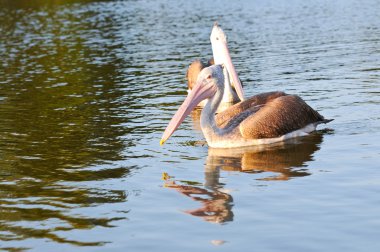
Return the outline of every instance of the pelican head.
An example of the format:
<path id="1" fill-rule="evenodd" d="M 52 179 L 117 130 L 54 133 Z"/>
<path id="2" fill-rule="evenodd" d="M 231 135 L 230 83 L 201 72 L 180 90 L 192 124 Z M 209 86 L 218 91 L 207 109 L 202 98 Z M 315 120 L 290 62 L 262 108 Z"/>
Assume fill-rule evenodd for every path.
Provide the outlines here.
<path id="1" fill-rule="evenodd" d="M 210 37 L 215 64 L 221 64 L 225 65 L 231 81 L 241 101 L 244 101 L 244 94 L 241 83 L 239 79 L 236 71 L 231 59 L 227 43 L 227 37 L 221 27 L 216 23 L 215 23 L 212 30 Z"/>
<path id="2" fill-rule="evenodd" d="M 224 67 L 221 65 L 214 65 L 205 68 L 200 72 L 196 84 L 192 90 L 192 92 L 188 95 L 183 103 L 173 117 L 169 123 L 161 139 L 160 144 L 161 146 L 168 139 L 195 107 L 203 100 L 213 97 L 216 93 L 219 90 L 223 91 L 224 87 L 224 76 L 223 71 Z"/>
<path id="3" fill-rule="evenodd" d="M 227 37 L 222 28 L 219 26 L 217 22 L 215 22 L 210 36 L 210 40 L 212 44 L 218 43 L 222 43 L 227 44 Z"/>

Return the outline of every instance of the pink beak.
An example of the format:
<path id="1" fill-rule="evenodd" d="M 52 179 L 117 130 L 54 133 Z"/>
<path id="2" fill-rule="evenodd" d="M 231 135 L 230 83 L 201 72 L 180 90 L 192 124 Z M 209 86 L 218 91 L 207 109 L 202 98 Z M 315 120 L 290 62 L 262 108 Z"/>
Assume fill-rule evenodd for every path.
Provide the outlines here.
<path id="1" fill-rule="evenodd" d="M 190 113 L 202 100 L 206 99 L 215 95 L 217 89 L 215 84 L 209 83 L 206 79 L 202 79 L 197 81 L 197 83 L 175 114 L 169 123 L 160 141 L 160 145 L 163 145 L 164 143 L 173 133 Z"/>
<path id="2" fill-rule="evenodd" d="M 228 47 L 227 48 L 227 44 L 223 44 L 223 46 L 221 46 L 222 52 L 224 56 L 224 59 L 223 63 L 227 69 L 228 73 L 229 73 L 230 77 L 238 96 L 242 102 L 243 101 L 245 100 L 244 96 L 244 92 L 239 78 L 238 77 L 237 73 L 231 59 Z"/>
<path id="3" fill-rule="evenodd" d="M 225 66 L 229 74 L 232 83 L 241 101 L 244 101 L 244 94 L 243 89 L 241 83 L 234 66 L 232 62 L 227 43 L 223 30 L 215 23 L 211 33 L 211 37 L 217 37 L 217 39 L 211 39 L 212 49 L 214 58 L 215 64 L 221 64 Z M 224 39 L 221 38 L 224 37 Z"/>

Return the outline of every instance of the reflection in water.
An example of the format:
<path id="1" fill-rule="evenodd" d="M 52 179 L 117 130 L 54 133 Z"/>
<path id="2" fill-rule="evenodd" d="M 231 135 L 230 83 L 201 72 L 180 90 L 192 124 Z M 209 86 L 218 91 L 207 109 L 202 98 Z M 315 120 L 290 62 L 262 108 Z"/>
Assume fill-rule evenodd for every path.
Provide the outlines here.
<path id="1" fill-rule="evenodd" d="M 0 200 L 1 207 L 0 222 L 0 241 L 15 241 L 36 238 L 77 245 L 99 245 L 103 243 L 100 237 L 88 242 L 64 237 L 66 231 L 99 227 L 112 227 L 111 222 L 122 218 L 116 214 L 105 216 L 78 214 L 75 210 L 99 205 L 126 201 L 127 197 L 125 190 L 99 188 L 96 182 L 126 177 L 134 167 L 123 167 L 111 165 L 112 161 L 124 159 L 121 154 L 126 145 L 131 145 L 122 140 L 122 136 L 130 131 L 122 126 L 128 119 L 123 116 L 122 99 L 125 93 L 119 86 L 117 78 L 118 65 L 123 63 L 112 53 L 119 45 L 103 43 L 101 49 L 84 43 L 98 34 L 86 33 L 90 30 L 97 33 L 100 25 L 107 26 L 115 25 L 112 21 L 94 24 L 87 14 L 41 8 L 38 13 L 28 9 L 0 9 L 2 35 L 1 36 L 0 55 L 3 60 L 0 69 Z M 99 43 L 106 41 L 107 34 L 103 38 Z"/>
<path id="2" fill-rule="evenodd" d="M 256 146 L 247 148 L 225 149 L 217 149 L 209 148 L 208 156 L 206 160 L 205 171 L 205 181 L 204 186 L 198 185 L 192 185 L 185 181 L 166 180 L 165 186 L 176 190 L 186 196 L 202 204 L 200 208 L 193 210 L 186 210 L 185 212 L 194 216 L 200 217 L 209 222 L 220 223 L 233 221 L 233 211 L 232 213 L 233 200 L 232 196 L 223 188 L 224 184 L 219 182 L 221 170 L 226 171 L 237 171 L 256 174 L 259 173 L 268 173 L 267 177 L 259 179 L 268 181 L 277 180 L 288 180 L 292 178 L 306 176 L 310 175 L 306 168 L 306 162 L 311 161 L 315 152 L 319 150 L 323 137 L 322 132 L 315 132 L 315 133 L 305 137 L 293 139 L 289 141 L 268 146 Z M 271 173 L 275 173 L 274 177 Z"/>
<path id="3" fill-rule="evenodd" d="M 187 210 L 183 212 L 187 213 L 193 215 L 193 216 L 200 217 L 206 221 L 216 223 L 221 223 L 233 220 L 232 204 L 233 200 L 232 196 L 218 188 L 202 188 L 201 186 L 187 185 L 186 182 L 181 181 L 177 182 L 173 181 L 165 181 L 165 187 L 171 188 L 176 190 L 186 196 L 202 204 L 200 208 L 192 210 Z M 214 176 L 214 174 L 206 173 L 206 181 L 208 176 Z M 221 183 L 220 185 L 219 182 L 213 186 L 221 187 Z"/>
<path id="4" fill-rule="evenodd" d="M 202 130 L 200 126 L 200 118 L 201 116 L 202 108 L 197 107 L 192 111 L 191 111 L 190 115 L 192 120 L 190 121 L 192 121 L 192 125 L 193 129 L 201 131 Z"/>
<path id="5" fill-rule="evenodd" d="M 234 149 L 209 149 L 206 169 L 215 171 L 220 169 L 227 171 L 238 171 L 250 173 L 270 172 L 276 174 L 274 177 L 270 176 L 264 179 L 267 180 L 287 180 L 293 177 L 300 177 L 310 175 L 305 169 L 306 163 L 307 161 L 311 161 L 314 153 L 318 150 L 324 136 L 319 132 L 317 132 L 305 137 L 293 139 L 268 146 L 254 146 L 242 149 L 238 148 Z"/>
<path id="6" fill-rule="evenodd" d="M 91 250 L 114 251 L 163 251 L 194 247 L 194 238 L 199 241 L 199 228 L 206 227 L 199 222 L 179 223 L 180 218 L 168 220 L 160 213 L 167 209 L 161 198 L 163 192 L 155 186 L 162 163 L 184 167 L 194 164 L 200 169 L 206 161 L 206 185 L 175 181 L 174 190 L 185 190 L 187 196 L 195 199 L 200 209 L 189 212 L 213 222 L 225 223 L 237 219 L 237 204 L 247 196 L 246 191 L 252 191 L 252 183 L 244 183 L 244 190 L 229 192 L 225 189 L 242 181 L 264 178 L 271 180 L 305 175 L 312 155 L 294 158 L 281 168 L 275 166 L 288 160 L 280 152 L 296 153 L 291 145 L 267 152 L 277 158 L 271 164 L 269 157 L 261 157 L 267 164 L 252 160 L 252 156 L 265 156 L 265 151 L 239 154 L 209 154 L 209 158 L 202 161 L 206 148 L 181 141 L 197 134 L 194 139 L 202 139 L 200 132 L 190 129 L 186 123 L 177 136 L 177 140 L 160 149 L 158 142 L 164 129 L 186 94 L 183 77 L 188 63 L 195 58 L 211 54 L 209 35 L 213 22 L 218 19 L 231 37 L 231 53 L 242 79 L 247 83 L 247 95 L 276 90 L 282 90 L 299 94 L 336 120 L 338 134 L 328 142 L 331 153 L 318 153 L 318 159 L 329 158 L 333 155 L 347 154 L 367 172 L 357 173 L 354 165 L 332 160 L 329 164 L 347 165 L 347 186 L 335 187 L 334 197 L 329 197 L 305 206 L 302 201 L 287 201 L 294 190 L 287 190 L 282 202 L 284 207 L 297 207 L 307 214 L 312 207 L 317 214 L 312 218 L 304 216 L 313 229 L 301 245 L 304 251 L 315 250 L 315 242 L 325 231 L 325 221 L 333 220 L 322 211 L 335 199 L 373 209 L 366 220 L 352 223 L 352 217 L 362 214 L 362 207 L 338 210 L 339 218 L 331 223 L 338 242 L 325 245 L 332 250 L 339 250 L 342 241 L 353 236 L 341 235 L 355 227 L 358 231 L 354 245 L 369 244 L 374 241 L 373 235 L 368 238 L 366 230 L 379 230 L 377 225 L 369 225 L 367 220 L 376 219 L 376 194 L 357 204 L 355 194 L 376 191 L 376 183 L 367 183 L 363 188 L 355 182 L 350 194 L 346 192 L 352 178 L 372 179 L 373 165 L 378 153 L 373 135 L 379 131 L 379 115 L 375 113 L 379 103 L 379 42 L 378 1 L 299 1 L 239 1 L 226 1 L 217 5 L 212 1 L 198 1 L 196 5 L 191 1 L 17 0 L 1 0 L 0 6 L 0 249 L 16 250 L 22 248 L 41 251 Z M 214 233 L 215 229 L 229 234 L 229 243 L 239 252 L 251 247 L 250 243 L 241 243 L 241 232 L 233 235 L 235 229 L 252 231 L 252 217 L 240 216 L 238 225 L 225 225 L 222 229 L 209 224 L 203 232 Z M 276 217 L 256 223 L 253 234 L 257 239 L 257 251 L 267 248 L 267 230 L 282 228 L 284 223 L 292 223 L 294 215 L 282 215 L 280 223 Z M 277 245 L 298 244 L 299 233 L 290 232 L 279 235 Z M 260 185 L 278 183 L 289 189 L 294 184 L 275 181 L 258 181 Z M 313 148 L 312 138 L 300 138 L 300 146 L 310 145 L 310 154 Z M 153 238 L 160 226 L 166 226 L 158 237 L 168 238 L 166 243 Z M 256 210 L 272 212 L 277 205 L 268 204 Z M 194 250 L 205 251 L 211 245 L 199 242 Z M 109 241 L 104 248 L 79 246 L 104 244 Z M 197 172 L 193 180 L 203 181 L 202 175 Z M 169 204 L 177 204 L 175 197 L 166 199 Z M 321 178 L 317 184 L 329 184 L 329 180 Z M 248 204 L 238 208 L 249 212 Z M 231 18 L 230 13 L 236 13 L 239 18 Z M 235 176 L 225 176 L 229 169 Z M 131 221 L 114 221 L 129 217 Z M 214 240 L 212 244 L 221 244 L 221 240 Z M 258 192 L 258 198 L 267 196 Z M 302 230 L 297 224 L 293 229 Z M 319 145 L 315 140 L 315 152 Z M 306 197 L 315 195 L 312 191 Z"/>

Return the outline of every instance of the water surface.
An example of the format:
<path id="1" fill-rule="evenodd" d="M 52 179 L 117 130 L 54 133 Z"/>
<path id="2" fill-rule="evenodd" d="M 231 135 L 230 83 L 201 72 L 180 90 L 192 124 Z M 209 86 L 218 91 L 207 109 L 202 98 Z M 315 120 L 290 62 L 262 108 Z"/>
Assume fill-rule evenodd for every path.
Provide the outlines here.
<path id="1" fill-rule="evenodd" d="M 0 5 L 0 201 L 0 250 L 56 251 L 212 251 L 378 251 L 380 247 L 380 172 L 379 168 L 380 148 L 380 26 L 379 1 L 238 1 L 3 1 Z M 231 54 L 248 96 L 263 92 L 279 90 L 300 95 L 313 107 L 326 117 L 336 119 L 314 134 L 271 146 L 247 148 L 238 150 L 215 150 L 208 148 L 199 129 L 199 113 L 195 110 L 163 147 L 159 146 L 160 137 L 168 122 L 186 95 L 185 74 L 187 65 L 195 58 L 207 59 L 212 56 L 209 35 L 214 21 L 218 21 L 228 35 Z"/>

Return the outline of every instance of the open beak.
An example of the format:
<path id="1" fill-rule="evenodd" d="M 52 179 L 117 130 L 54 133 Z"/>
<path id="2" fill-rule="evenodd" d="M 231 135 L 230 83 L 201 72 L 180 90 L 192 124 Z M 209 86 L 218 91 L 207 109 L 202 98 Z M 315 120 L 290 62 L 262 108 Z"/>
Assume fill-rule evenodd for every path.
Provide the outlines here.
<path id="1" fill-rule="evenodd" d="M 169 123 L 160 141 L 160 145 L 163 145 L 165 142 L 173 133 L 190 113 L 202 100 L 206 99 L 215 95 L 217 89 L 215 85 L 211 83 L 208 83 L 208 79 L 202 79 L 197 81 L 197 83 L 175 114 Z"/>

